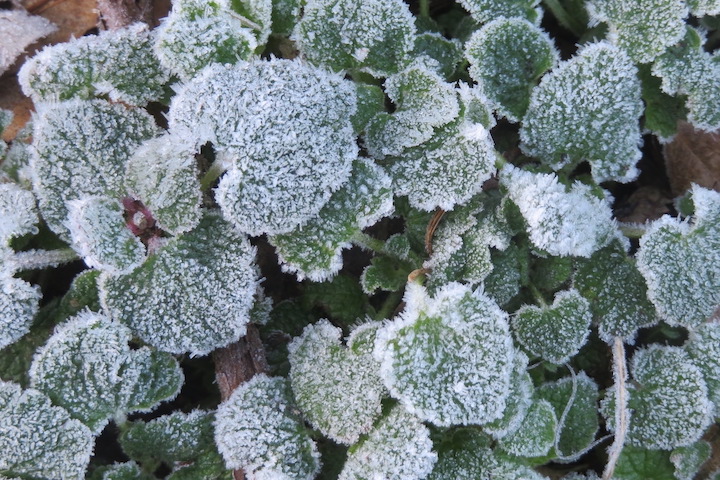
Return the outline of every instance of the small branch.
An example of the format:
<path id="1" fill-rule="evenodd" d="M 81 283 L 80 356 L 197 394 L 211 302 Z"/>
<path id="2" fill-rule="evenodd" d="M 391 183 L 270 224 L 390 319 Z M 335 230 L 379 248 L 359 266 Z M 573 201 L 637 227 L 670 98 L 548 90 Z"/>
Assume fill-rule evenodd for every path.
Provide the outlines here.
<path id="1" fill-rule="evenodd" d="M 540 290 L 532 284 L 531 283 L 528 287 L 534 298 L 539 305 L 543 308 L 547 307 L 547 303 L 545 300 L 544 296 Z"/>
<path id="2" fill-rule="evenodd" d="M 430 0 L 419 0 L 419 13 L 421 17 L 426 18 L 430 18 Z"/>
<path id="3" fill-rule="evenodd" d="M 401 302 L 404 294 L 400 291 L 396 291 L 391 293 L 383 303 L 376 315 L 376 320 L 380 320 L 389 319 L 393 317 L 396 310 L 398 306 Z"/>
<path id="4" fill-rule="evenodd" d="M 438 208 L 431 219 L 428 225 L 424 239 L 426 252 L 430 255 L 432 255 L 432 242 L 436 231 L 441 221 L 445 214 L 444 210 Z"/>
<path id="5" fill-rule="evenodd" d="M 18 252 L 10 256 L 6 261 L 6 265 L 10 267 L 13 271 L 22 270 L 27 270 L 42 269 L 54 267 L 80 259 L 76 252 L 70 248 L 53 250 L 33 250 Z"/>
<path id="6" fill-rule="evenodd" d="M 639 239 L 645 234 L 646 230 L 646 226 L 640 224 L 626 223 L 619 223 L 619 228 L 623 235 L 628 238 L 635 239 Z"/>
<path id="7" fill-rule="evenodd" d="M 623 341 L 621 337 L 615 337 L 613 347 L 613 374 L 615 382 L 615 437 L 613 442 L 608 451 L 608 460 L 601 480 L 610 480 L 613 476 L 616 465 L 624 445 L 627 433 L 629 417 L 627 405 L 627 393 L 626 384 L 627 376 L 625 351 Z"/>
<path id="8" fill-rule="evenodd" d="M 152 0 L 140 0 L 136 2 L 135 0 L 97 0 L 97 9 L 99 13 L 99 19 L 101 26 L 108 30 L 115 30 L 123 28 L 137 22 L 151 23 L 152 19 L 153 4 Z"/>
<path id="9" fill-rule="evenodd" d="M 354 244 L 363 248 L 374 252 L 378 254 L 385 254 L 384 247 L 384 242 L 362 232 L 358 231 L 349 240 Z"/>
<path id="10" fill-rule="evenodd" d="M 223 162 L 216 160 L 212 164 L 201 180 L 201 191 L 207 191 L 210 187 L 226 170 Z"/>
<path id="11" fill-rule="evenodd" d="M 545 5 L 552 13 L 561 25 L 578 37 L 582 35 L 586 29 L 586 25 L 578 22 L 576 20 L 573 16 L 569 14 L 558 0 L 542 0 Z"/>

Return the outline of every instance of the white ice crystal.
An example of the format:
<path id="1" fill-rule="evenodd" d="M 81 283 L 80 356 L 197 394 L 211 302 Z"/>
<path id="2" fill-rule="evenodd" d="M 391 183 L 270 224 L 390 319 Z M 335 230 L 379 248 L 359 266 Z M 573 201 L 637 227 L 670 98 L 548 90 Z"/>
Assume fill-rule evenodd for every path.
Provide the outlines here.
<path id="1" fill-rule="evenodd" d="M 423 287 L 413 284 L 408 285 L 405 298 L 406 310 L 396 319 L 378 331 L 374 354 L 381 363 L 381 375 L 392 396 L 399 399 L 408 411 L 439 426 L 482 424 L 501 418 L 510 389 L 515 353 L 510 334 L 506 314 L 488 297 L 479 291 L 473 292 L 467 287 L 455 282 L 440 289 L 434 298 L 430 298 Z"/>
<path id="2" fill-rule="evenodd" d="M 315 445 L 300 422 L 293 413 L 293 406 L 290 402 L 289 386 L 283 378 L 271 378 L 263 374 L 258 374 L 249 381 L 239 386 L 228 399 L 218 407 L 215 426 L 215 440 L 219 451 L 222 455 L 228 468 L 233 469 L 243 469 L 250 480 L 312 480 L 319 471 L 319 454 Z"/>
<path id="3" fill-rule="evenodd" d="M 304 5 L 302 18 L 298 23 L 292 37 L 295 41 L 301 54 L 313 63 L 327 66 L 336 71 L 348 69 L 359 69 L 380 77 L 395 73 L 407 63 L 414 46 L 416 30 L 414 19 L 407 5 L 400 0 L 365 0 L 361 2 L 353 0 L 308 0 Z"/>
<path id="4" fill-rule="evenodd" d="M 650 225 L 640 241 L 640 249 L 636 255 L 638 268 L 647 281 L 649 298 L 655 306 L 659 316 L 671 325 L 699 326 L 709 318 L 720 303 L 720 208 L 720 193 L 697 186 L 692 187 L 692 197 L 695 208 L 694 223 L 690 223 L 665 216 Z"/>
<path id="5" fill-rule="evenodd" d="M 67 225 L 72 237 L 74 247 L 83 258 L 89 267 L 104 270 L 114 274 L 127 273 L 141 264 L 145 259 L 145 247 L 137 237 L 127 227 L 123 214 L 123 208 L 119 201 L 101 196 L 90 196 L 67 202 L 69 212 Z"/>
<path id="6" fill-rule="evenodd" d="M 526 154 L 537 157 L 555 170 L 575 165 L 582 161 L 588 161 L 592 168 L 593 179 L 597 182 L 611 180 L 625 182 L 633 181 L 640 172 L 635 165 L 641 156 L 639 145 L 641 141 L 639 120 L 643 110 L 640 81 L 637 77 L 637 68 L 623 50 L 607 42 L 600 42 L 584 46 L 570 59 L 560 63 L 558 67 L 543 77 L 540 83 L 532 92 L 529 105 L 520 130 L 521 148 Z"/>
<path id="7" fill-rule="evenodd" d="M 408 412 L 401 406 L 395 406 L 388 415 L 379 421 L 375 429 L 350 453 L 337 480 L 361 480 L 370 479 L 374 480 L 387 479 L 420 480 L 425 478 L 431 471 L 437 459 L 437 454 L 433 451 L 428 428 L 422 424 L 420 420 Z"/>
<path id="8" fill-rule="evenodd" d="M 93 449 L 94 438 L 90 430 L 79 421 L 71 418 L 67 411 L 60 407 L 52 405 L 50 399 L 35 389 L 22 390 L 20 386 L 13 383 L 0 381 L 0 474 L 8 473 L 36 478 L 55 478 L 65 480 L 83 480 Z"/>
<path id="9" fill-rule="evenodd" d="M 36 225 L 39 221 L 35 204 L 35 199 L 32 193 L 13 183 L 0 183 L 0 244 L 7 244 L 11 238 L 21 236 L 27 234 L 33 234 L 38 232 Z"/>
<path id="10" fill-rule="evenodd" d="M 91 35 L 73 39 L 69 42 L 46 47 L 24 64 L 17 77 L 25 94 L 31 97 L 35 102 L 68 100 L 74 98 L 88 99 L 97 96 L 108 95 L 111 100 L 137 105 L 143 105 L 152 100 L 159 99 L 163 94 L 163 87 L 169 76 L 161 67 L 152 50 L 153 34 L 144 23 L 136 23 L 124 29 L 105 31 L 96 36 Z"/>
<path id="11" fill-rule="evenodd" d="M 48 341 L 35 355 L 29 373 L 32 386 L 50 397 L 56 405 L 61 405 L 74 417 L 86 424 L 95 434 L 99 434 L 109 420 L 116 416 L 135 411 L 148 411 L 162 400 L 174 399 L 182 385 L 184 378 L 177 361 L 171 355 L 153 351 L 147 347 L 132 351 L 128 344 L 132 336 L 128 328 L 100 314 L 84 311 L 58 327 Z"/>
<path id="12" fill-rule="evenodd" d="M 354 85 L 338 76 L 297 61 L 280 60 L 258 61 L 233 66 L 211 65 L 179 90 L 169 109 L 170 132 L 194 142 L 196 149 L 209 141 L 229 171 L 222 177 L 214 194 L 224 216 L 242 231 L 252 235 L 286 233 L 315 216 L 330 197 L 349 177 L 352 161 L 356 158 L 358 150 L 350 118 L 356 112 L 356 98 Z"/>
<path id="13" fill-rule="evenodd" d="M 0 271 L 0 349 L 12 344 L 30 331 L 30 327 L 37 312 L 42 295 L 39 287 L 30 284 L 24 280 L 12 276 L 10 272 Z"/>
<path id="14" fill-rule="evenodd" d="M 591 187 L 576 181 L 569 190 L 552 174 L 538 174 L 507 166 L 501 172 L 501 182 L 508 190 L 508 196 L 518 207 L 527 224 L 530 240 L 536 247 L 556 256 L 575 256 L 588 257 L 607 244 L 616 236 L 618 231 L 608 202 L 593 195 Z"/>

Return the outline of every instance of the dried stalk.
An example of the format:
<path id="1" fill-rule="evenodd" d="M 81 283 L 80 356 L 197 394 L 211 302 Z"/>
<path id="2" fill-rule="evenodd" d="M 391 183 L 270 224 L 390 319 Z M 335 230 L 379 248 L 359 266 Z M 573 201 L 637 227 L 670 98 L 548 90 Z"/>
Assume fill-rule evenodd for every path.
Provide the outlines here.
<path id="1" fill-rule="evenodd" d="M 153 4 L 153 0 L 98 0 L 97 5 L 100 25 L 103 29 L 112 30 L 123 28 L 137 22 L 152 23 Z"/>
<path id="2" fill-rule="evenodd" d="M 628 417 L 626 379 L 627 380 L 626 358 L 623 340 L 619 337 L 615 337 L 613 348 L 613 374 L 615 382 L 615 437 L 613 443 L 608 451 L 608 460 L 602 478 L 604 480 L 610 480 L 613 476 L 616 465 L 623 448 L 626 438 L 629 418 Z"/>

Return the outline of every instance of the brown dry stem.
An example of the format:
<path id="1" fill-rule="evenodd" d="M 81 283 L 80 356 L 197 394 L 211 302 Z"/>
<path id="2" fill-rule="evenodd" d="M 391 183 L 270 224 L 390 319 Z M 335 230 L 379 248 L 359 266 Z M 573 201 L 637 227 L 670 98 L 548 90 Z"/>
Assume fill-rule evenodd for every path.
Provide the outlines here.
<path id="1" fill-rule="evenodd" d="M 627 434 L 628 424 L 627 392 L 626 385 L 627 377 L 626 358 L 624 346 L 622 338 L 615 337 L 613 347 L 613 374 L 615 382 L 615 437 L 613 443 L 608 451 L 608 460 L 602 478 L 604 480 L 610 480 L 613 476 L 616 465 L 623 448 Z"/>

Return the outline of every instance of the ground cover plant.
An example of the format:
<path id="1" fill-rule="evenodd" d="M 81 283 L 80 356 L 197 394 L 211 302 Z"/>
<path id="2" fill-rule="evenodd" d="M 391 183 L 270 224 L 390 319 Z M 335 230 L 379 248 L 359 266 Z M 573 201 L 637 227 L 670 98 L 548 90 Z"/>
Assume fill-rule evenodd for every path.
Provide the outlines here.
<path id="1" fill-rule="evenodd" d="M 36 108 L 31 121 L 10 143 L 0 142 L 0 479 L 182 480 L 187 479 L 667 479 L 720 478 L 716 422 L 720 393 L 720 196 L 701 177 L 678 192 L 666 215 L 640 223 L 627 222 L 621 205 L 648 178 L 664 177 L 665 170 L 647 161 L 652 146 L 669 145 L 684 127 L 712 133 L 720 129 L 720 0 L 469 0 L 405 3 L 399 0 L 178 0 L 157 29 L 138 22 L 47 47 L 25 62 L 17 77 Z M 12 113 L 0 110 L 0 131 L 10 125 Z"/>

